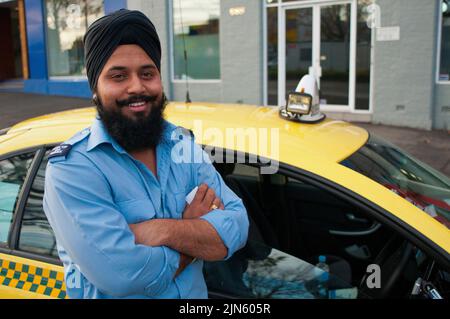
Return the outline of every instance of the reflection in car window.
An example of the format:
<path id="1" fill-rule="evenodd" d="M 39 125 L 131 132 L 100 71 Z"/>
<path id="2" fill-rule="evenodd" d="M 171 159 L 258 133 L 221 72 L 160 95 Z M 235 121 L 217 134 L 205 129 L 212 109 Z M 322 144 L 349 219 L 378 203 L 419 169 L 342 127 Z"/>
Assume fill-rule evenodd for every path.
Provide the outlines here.
<path id="1" fill-rule="evenodd" d="M 27 200 L 22 221 L 19 240 L 19 249 L 23 251 L 35 253 L 46 256 L 58 258 L 55 236 L 52 229 L 49 224 L 43 209 L 44 182 L 46 165 L 48 161 L 48 155 L 50 151 L 47 151 L 37 173 L 32 185 L 29 196 Z"/>
<path id="2" fill-rule="evenodd" d="M 349 284 L 303 260 L 261 243 L 250 239 L 245 247 L 237 252 L 228 261 L 205 262 L 204 272 L 209 291 L 218 291 L 224 294 L 239 298 L 306 299 L 354 299 L 358 297 L 358 291 L 356 287 L 347 288 Z M 330 287 L 340 287 L 348 289 L 334 289 Z"/>
<path id="3" fill-rule="evenodd" d="M 15 156 L 1 161 L 0 162 L 0 245 L 7 242 L 8 235 L 12 220 L 14 210 L 15 210 L 18 200 L 19 193 L 24 182 L 35 153 L 34 152 Z"/>
<path id="4" fill-rule="evenodd" d="M 426 212 L 446 226 L 450 228 L 450 179 L 423 163 L 406 154 L 397 147 L 385 141 L 378 137 L 371 136 L 366 144 L 350 157 L 343 161 L 342 164 L 372 179 L 393 191 Z"/>

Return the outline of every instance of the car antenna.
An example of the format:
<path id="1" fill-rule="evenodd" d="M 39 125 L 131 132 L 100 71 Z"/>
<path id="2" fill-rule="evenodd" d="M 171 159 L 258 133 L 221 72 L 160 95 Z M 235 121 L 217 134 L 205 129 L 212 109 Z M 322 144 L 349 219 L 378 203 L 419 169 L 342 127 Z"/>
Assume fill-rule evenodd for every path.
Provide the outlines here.
<path id="1" fill-rule="evenodd" d="M 189 90 L 189 82 L 188 63 L 188 56 L 186 46 L 186 42 L 185 37 L 183 20 L 182 11 L 181 0 L 179 0 L 180 12 L 180 20 L 182 31 L 182 37 L 184 53 L 185 68 L 186 84 L 186 103 L 191 103 L 190 95 Z"/>

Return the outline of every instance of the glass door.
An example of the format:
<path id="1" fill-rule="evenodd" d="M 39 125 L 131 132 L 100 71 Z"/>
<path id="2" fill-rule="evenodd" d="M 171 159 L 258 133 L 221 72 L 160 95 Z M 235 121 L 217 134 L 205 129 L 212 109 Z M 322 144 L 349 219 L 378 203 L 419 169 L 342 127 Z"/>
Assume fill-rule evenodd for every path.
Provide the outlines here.
<path id="1" fill-rule="evenodd" d="M 313 64 L 313 7 L 306 7 L 289 10 L 286 10 L 286 35 L 285 74 L 285 94 L 280 95 L 281 98 L 285 98 L 286 94 L 295 90 L 302 76 L 309 73 L 310 69 Z"/>
<path id="2" fill-rule="evenodd" d="M 340 5 L 320 6 L 320 61 L 321 73 L 320 82 L 321 104 L 326 105 L 330 105 L 349 106 L 350 70 L 350 17 L 351 15 L 350 4 L 344 4 Z"/>
<path id="3" fill-rule="evenodd" d="M 354 2 L 342 1 L 336 4 L 318 4 L 306 6 L 285 7 L 279 27 L 279 68 L 278 72 L 279 78 L 279 94 L 278 99 L 279 105 L 285 105 L 286 96 L 289 92 L 294 91 L 301 78 L 306 74 L 311 74 L 316 77 L 320 89 L 321 107 L 325 110 L 331 110 L 350 111 L 354 110 L 355 88 L 355 66 L 354 60 L 356 44 L 356 33 L 352 29 L 353 6 Z"/>

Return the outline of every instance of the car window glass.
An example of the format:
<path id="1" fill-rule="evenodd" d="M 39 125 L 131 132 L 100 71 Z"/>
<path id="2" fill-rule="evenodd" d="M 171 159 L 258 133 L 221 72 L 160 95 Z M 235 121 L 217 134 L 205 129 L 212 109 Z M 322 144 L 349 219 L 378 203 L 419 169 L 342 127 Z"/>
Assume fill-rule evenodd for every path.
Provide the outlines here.
<path id="1" fill-rule="evenodd" d="M 259 168 L 255 166 L 246 165 L 242 164 L 235 164 L 233 174 L 252 177 L 259 179 Z"/>
<path id="2" fill-rule="evenodd" d="M 25 206 L 20 232 L 19 243 L 19 249 L 26 252 L 34 253 L 50 257 L 58 258 L 56 244 L 56 240 L 52 229 L 49 224 L 43 209 L 44 181 L 45 175 L 45 171 L 48 160 L 48 155 L 50 151 L 47 151 L 42 162 L 41 163 L 31 188 L 30 193 Z"/>
<path id="3" fill-rule="evenodd" d="M 371 135 L 367 143 L 355 153 L 341 163 L 343 165 L 364 175 L 379 183 L 393 192 L 407 200 L 443 224 L 450 228 L 450 179 L 446 176 L 409 155 L 397 147 L 382 139 L 376 136 Z"/>
<path id="4" fill-rule="evenodd" d="M 32 152 L 11 157 L 0 161 L 0 245 L 6 244 L 15 209 L 18 202 L 19 194 L 24 182 L 35 153 Z"/>

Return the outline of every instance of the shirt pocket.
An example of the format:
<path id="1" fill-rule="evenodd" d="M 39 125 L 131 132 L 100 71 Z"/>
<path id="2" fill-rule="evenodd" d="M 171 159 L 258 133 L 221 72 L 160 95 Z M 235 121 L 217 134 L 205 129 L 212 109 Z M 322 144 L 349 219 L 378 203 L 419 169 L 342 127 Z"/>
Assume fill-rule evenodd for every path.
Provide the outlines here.
<path id="1" fill-rule="evenodd" d="M 179 192 L 171 193 L 167 193 L 165 196 L 165 210 L 166 214 L 165 216 L 169 218 L 182 219 L 182 214 L 186 205 L 185 196 L 186 196 L 184 191 L 177 191 Z"/>
<path id="2" fill-rule="evenodd" d="M 117 205 L 125 218 L 128 224 L 133 224 L 143 222 L 155 218 L 156 212 L 154 207 L 152 203 L 149 199 L 138 199 L 136 200 L 130 200 L 117 203 Z"/>

